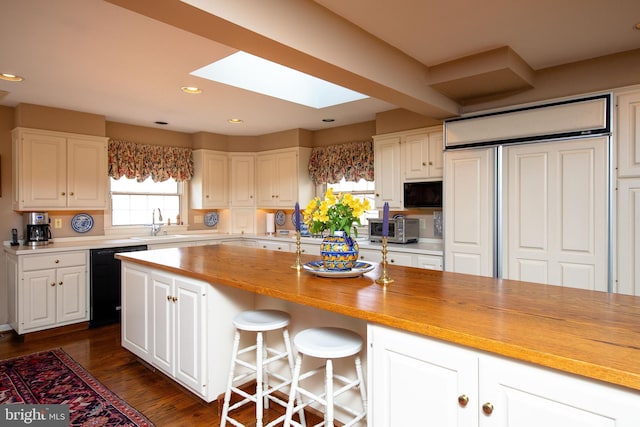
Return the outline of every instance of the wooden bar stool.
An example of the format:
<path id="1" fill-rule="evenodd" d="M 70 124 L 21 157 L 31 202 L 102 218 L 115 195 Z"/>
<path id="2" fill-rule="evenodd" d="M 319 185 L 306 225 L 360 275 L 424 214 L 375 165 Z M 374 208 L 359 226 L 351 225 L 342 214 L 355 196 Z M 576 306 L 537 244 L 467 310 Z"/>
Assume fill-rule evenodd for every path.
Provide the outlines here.
<path id="1" fill-rule="evenodd" d="M 290 317 L 288 313 L 276 310 L 248 310 L 240 313 L 234 318 L 233 322 L 236 329 L 234 339 L 230 369 L 220 425 L 224 427 L 227 422 L 237 427 L 244 426 L 231 416 L 230 412 L 250 402 L 256 405 L 256 427 L 263 427 L 263 408 L 268 408 L 270 400 L 285 408 L 288 404 L 273 394 L 291 384 L 293 368 L 293 355 L 287 327 L 290 321 Z M 266 344 L 264 334 L 269 331 L 274 331 L 282 328 L 282 336 L 284 343 L 284 351 L 270 347 Z M 274 370 L 269 370 L 269 364 L 286 358 L 288 363 L 288 378 Z M 241 332 L 256 332 L 256 340 L 254 344 L 240 349 L 240 340 Z M 251 395 L 238 387 L 255 375 L 256 381 L 255 393 Z M 241 355 L 255 351 L 255 364 L 241 358 Z M 230 406 L 231 395 L 235 393 L 243 398 Z M 267 427 L 273 426 L 285 419 L 283 415 L 276 420 L 270 422 Z M 300 420 L 304 423 L 304 411 L 300 412 Z M 236 374 L 237 367 L 245 367 L 243 371 Z"/>
<path id="2" fill-rule="evenodd" d="M 354 332 L 345 329 L 328 327 L 321 327 L 307 329 L 300 332 L 294 337 L 294 344 L 298 352 L 296 360 L 288 405 L 284 423 L 285 427 L 292 425 L 300 427 L 302 425 L 292 419 L 293 414 L 316 402 L 325 407 L 324 420 L 316 426 L 334 427 L 334 408 L 339 408 L 353 416 L 351 420 L 344 424 L 344 427 L 352 426 L 365 418 L 367 413 L 367 404 L 365 386 L 360 358 L 359 354 L 361 350 L 363 342 L 362 338 Z M 332 360 L 354 356 L 356 378 L 350 378 L 334 373 Z M 357 410 L 337 402 L 336 398 L 345 392 L 355 388 L 359 388 L 362 405 L 362 410 Z M 325 373 L 324 391 L 318 395 L 306 389 L 299 384 L 303 381 L 321 372 Z M 302 355 L 325 359 L 325 366 L 317 368 L 301 374 Z M 334 390 L 334 382 L 341 383 L 342 387 Z M 302 402 L 299 396 L 309 398 L 307 402 Z M 298 405 L 295 405 L 297 397 Z"/>

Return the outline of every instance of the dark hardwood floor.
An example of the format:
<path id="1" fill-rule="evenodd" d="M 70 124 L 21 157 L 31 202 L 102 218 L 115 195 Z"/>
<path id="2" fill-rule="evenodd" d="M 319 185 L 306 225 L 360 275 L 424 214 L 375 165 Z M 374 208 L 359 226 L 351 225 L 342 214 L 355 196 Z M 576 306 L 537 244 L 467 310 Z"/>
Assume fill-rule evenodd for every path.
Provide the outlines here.
<path id="1" fill-rule="evenodd" d="M 154 372 L 138 361 L 136 357 L 120 346 L 120 324 L 101 327 L 71 332 L 58 336 L 21 339 L 11 332 L 3 332 L 0 336 L 0 360 L 56 348 L 61 348 L 103 384 L 147 417 L 157 426 L 219 426 L 220 422 L 217 402 L 207 403 L 170 380 L 158 371 Z M 253 407 L 249 406 L 236 416 L 238 420 L 248 426 L 255 426 Z M 274 409 L 279 405 L 271 405 L 275 408 L 265 411 L 265 421 L 276 418 L 280 413 Z"/>

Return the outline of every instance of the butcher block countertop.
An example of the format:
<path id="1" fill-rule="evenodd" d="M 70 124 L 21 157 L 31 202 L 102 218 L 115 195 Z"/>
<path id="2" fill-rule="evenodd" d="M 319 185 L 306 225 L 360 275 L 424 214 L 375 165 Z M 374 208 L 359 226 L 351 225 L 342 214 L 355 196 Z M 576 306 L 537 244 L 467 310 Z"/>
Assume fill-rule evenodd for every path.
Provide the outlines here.
<path id="1" fill-rule="evenodd" d="M 225 285 L 268 296 L 349 316 L 523 361 L 634 389 L 640 391 L 640 297 L 612 294 L 430 270 L 389 265 L 387 274 L 395 281 L 385 287 L 374 282 L 381 274 L 381 266 L 358 278 L 325 278 L 291 268 L 296 254 L 252 248 L 218 245 L 154 250 L 116 255 L 121 259 L 212 283 Z M 303 256 L 302 262 L 317 261 L 319 257 Z"/>

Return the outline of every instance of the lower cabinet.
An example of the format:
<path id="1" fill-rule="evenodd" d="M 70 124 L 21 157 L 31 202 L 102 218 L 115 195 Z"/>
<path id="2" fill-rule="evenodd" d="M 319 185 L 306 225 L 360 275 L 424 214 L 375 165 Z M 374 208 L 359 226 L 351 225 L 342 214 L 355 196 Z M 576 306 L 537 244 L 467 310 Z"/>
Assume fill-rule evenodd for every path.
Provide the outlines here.
<path id="1" fill-rule="evenodd" d="M 637 426 L 640 416 L 637 409 L 640 404 L 640 393 L 525 363 L 483 353 L 433 339 L 377 325 L 369 325 L 368 336 L 369 347 L 368 362 L 370 401 L 369 425 L 373 427 L 423 425 L 444 427 L 463 426 L 564 427 L 568 426 L 597 427 L 611 426 L 622 427 Z"/>
<path id="2" fill-rule="evenodd" d="M 206 367 L 203 344 L 207 341 L 204 333 L 206 322 L 206 308 L 207 284 L 156 272 L 151 275 L 151 323 L 153 327 L 151 354 L 153 364 L 161 370 L 198 394 L 205 394 L 205 382 L 204 371 Z"/>
<path id="3" fill-rule="evenodd" d="M 28 333 L 89 320 L 88 299 L 88 251 L 72 251 L 52 254 L 14 256 L 6 254 L 7 279 L 10 309 L 9 314 L 9 323 L 18 334 Z"/>
<path id="4" fill-rule="evenodd" d="M 177 382 L 207 402 L 211 402 L 225 390 L 233 337 L 233 318 L 239 311 L 254 307 L 254 295 L 224 286 L 219 286 L 127 262 L 122 262 L 122 346 L 127 349 Z"/>
<path id="5" fill-rule="evenodd" d="M 269 241 L 259 240 L 255 243 L 257 243 L 257 248 L 272 250 L 289 252 L 290 248 L 289 244 L 279 241 Z M 294 252 L 295 250 L 295 243 L 294 245 Z"/>

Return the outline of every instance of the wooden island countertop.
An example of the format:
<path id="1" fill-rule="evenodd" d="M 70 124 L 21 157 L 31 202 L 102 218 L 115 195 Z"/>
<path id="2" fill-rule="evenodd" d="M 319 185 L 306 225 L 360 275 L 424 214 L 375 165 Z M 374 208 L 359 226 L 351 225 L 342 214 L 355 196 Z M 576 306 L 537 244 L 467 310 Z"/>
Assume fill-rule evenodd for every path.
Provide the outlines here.
<path id="1" fill-rule="evenodd" d="M 394 282 L 384 287 L 374 282 L 382 273 L 379 265 L 372 271 L 358 278 L 325 278 L 291 268 L 296 254 L 260 249 L 222 245 L 213 245 L 123 253 L 115 256 L 121 260 L 140 264 L 214 284 L 219 284 L 349 316 L 550 368 L 633 389 L 640 390 L 640 297 L 583 290 L 454 273 L 390 265 L 387 272 Z M 302 256 L 302 262 L 317 261 L 319 256 Z"/>

